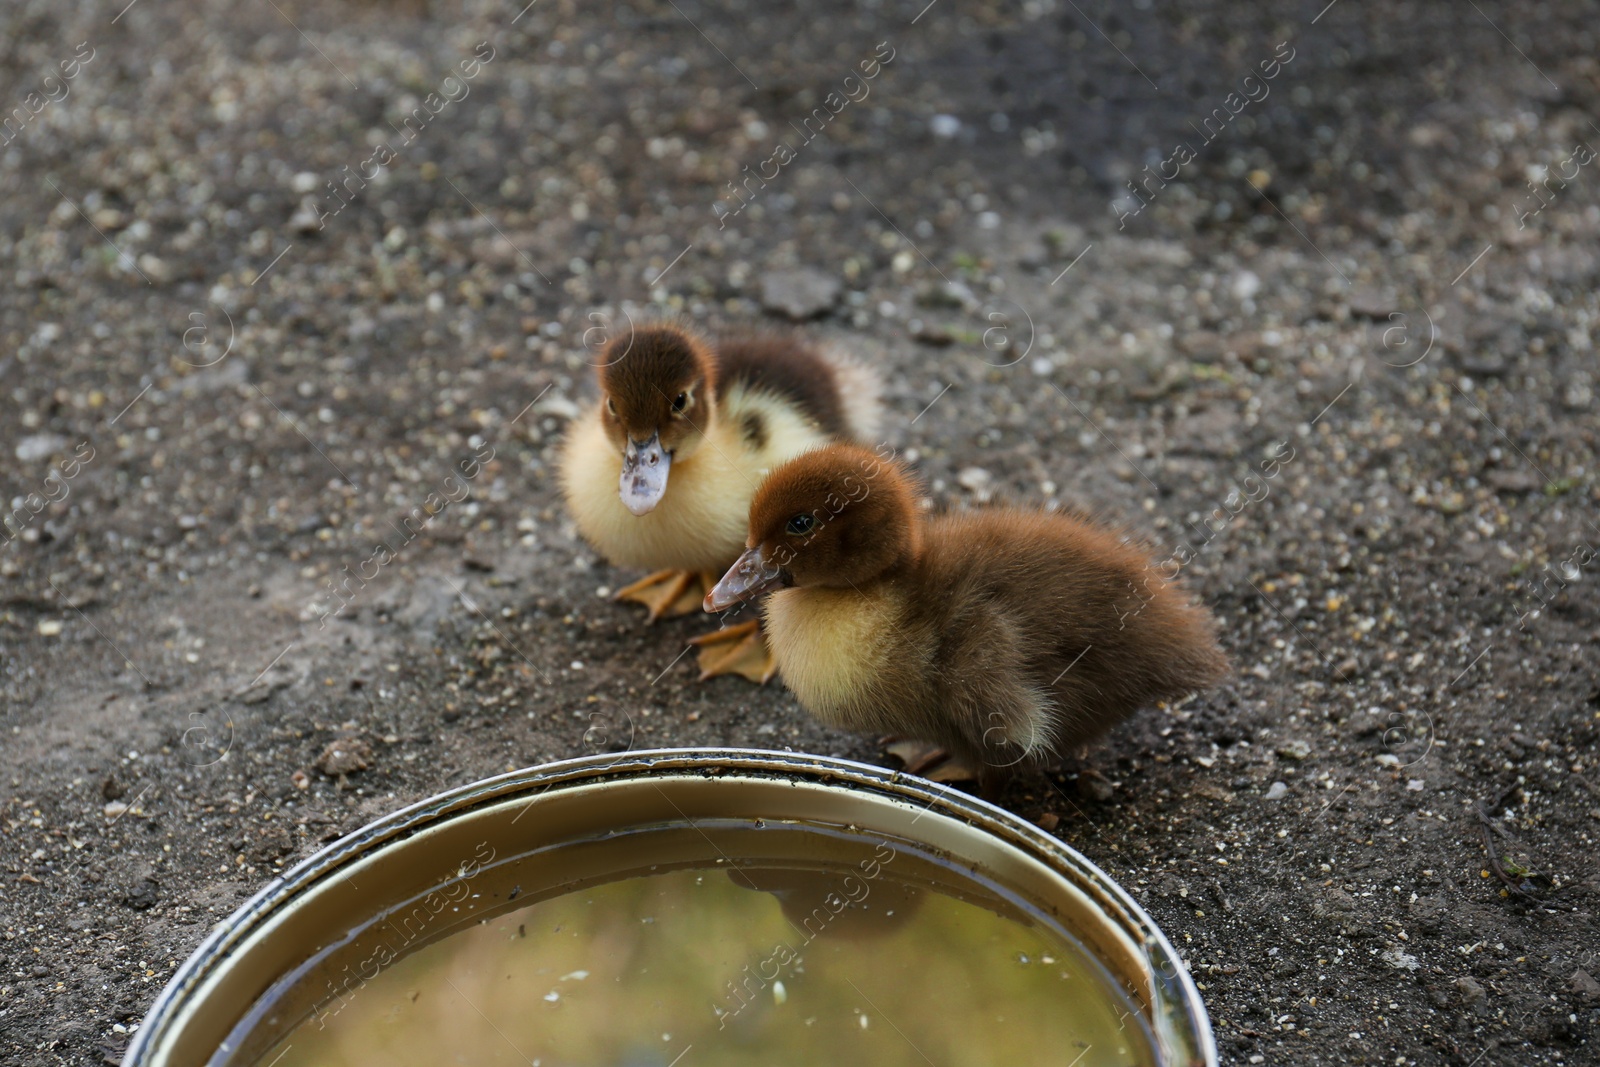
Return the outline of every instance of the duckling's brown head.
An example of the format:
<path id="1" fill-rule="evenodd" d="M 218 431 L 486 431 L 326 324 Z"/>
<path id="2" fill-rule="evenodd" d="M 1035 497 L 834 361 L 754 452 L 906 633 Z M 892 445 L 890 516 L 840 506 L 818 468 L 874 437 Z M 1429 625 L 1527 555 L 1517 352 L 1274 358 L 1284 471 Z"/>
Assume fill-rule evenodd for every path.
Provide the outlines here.
<path id="1" fill-rule="evenodd" d="M 857 446 L 835 444 L 807 452 L 775 469 L 759 487 L 751 505 L 746 551 L 705 599 L 706 610 L 718 611 L 783 586 L 857 586 L 878 577 L 917 552 L 916 490 L 913 478 L 899 463 Z"/>
<path id="2" fill-rule="evenodd" d="M 609 438 L 624 458 L 619 490 L 622 501 L 636 516 L 653 510 L 665 493 L 671 464 L 687 459 L 704 438 L 713 406 L 716 364 L 705 342 L 675 325 L 657 325 L 638 329 L 608 345 L 599 373 L 602 394 L 601 417 Z"/>

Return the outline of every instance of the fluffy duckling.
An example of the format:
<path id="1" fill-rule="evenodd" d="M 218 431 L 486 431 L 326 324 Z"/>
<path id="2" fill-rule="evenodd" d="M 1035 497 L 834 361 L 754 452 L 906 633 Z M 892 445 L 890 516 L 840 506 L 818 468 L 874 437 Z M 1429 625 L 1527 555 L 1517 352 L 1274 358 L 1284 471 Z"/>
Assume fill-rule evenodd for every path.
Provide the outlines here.
<path id="1" fill-rule="evenodd" d="M 886 732 L 933 741 L 970 768 L 989 790 L 1013 767 L 1036 765 L 1091 740 L 1144 705 L 1216 684 L 1228 669 L 1209 612 L 1188 602 L 1178 586 L 1161 578 L 1148 553 L 1113 532 L 1068 515 L 1000 508 L 928 518 L 918 514 L 914 482 L 899 464 L 859 448 L 834 444 L 803 454 L 771 473 L 752 501 L 745 552 L 705 599 L 707 610 L 719 610 L 763 594 L 767 636 L 783 679 L 810 711 L 829 725 L 861 732 Z"/>
<path id="2" fill-rule="evenodd" d="M 866 368 L 785 336 L 761 335 L 728 339 L 714 346 L 680 326 L 663 324 L 642 328 L 608 346 L 598 372 L 601 398 L 573 422 L 561 461 L 561 481 L 568 506 L 583 537 L 613 564 L 654 569 L 652 574 L 620 591 L 617 597 L 645 604 L 650 620 L 694 611 L 715 580 L 743 550 L 750 501 L 767 471 L 792 456 L 836 439 L 873 440 L 880 420 L 879 379 Z M 764 682 L 774 671 L 755 621 L 699 637 L 702 678 L 733 672 Z"/>

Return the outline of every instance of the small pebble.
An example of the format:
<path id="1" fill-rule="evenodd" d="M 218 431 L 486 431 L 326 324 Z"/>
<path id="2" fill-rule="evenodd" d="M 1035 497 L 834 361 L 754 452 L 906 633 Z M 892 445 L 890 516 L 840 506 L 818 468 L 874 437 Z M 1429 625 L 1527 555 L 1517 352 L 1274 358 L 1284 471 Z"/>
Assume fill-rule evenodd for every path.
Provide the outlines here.
<path id="1" fill-rule="evenodd" d="M 44 459 L 64 449 L 68 443 L 67 439 L 57 434 L 44 433 L 31 435 L 23 438 L 16 445 L 14 450 L 17 460 L 30 463 Z"/>
<path id="2" fill-rule="evenodd" d="M 1285 782 L 1281 781 L 1274 781 L 1265 795 L 1265 799 L 1270 800 L 1276 800 L 1280 799 L 1288 793 L 1288 788 Z"/>
<path id="3" fill-rule="evenodd" d="M 140 271 L 153 283 L 160 284 L 171 281 L 173 276 L 171 268 L 164 260 L 152 254 L 147 253 L 138 257 L 137 263 Z"/>
<path id="4" fill-rule="evenodd" d="M 316 762 L 317 769 L 331 778 L 364 770 L 371 766 L 372 752 L 371 746 L 365 741 L 358 739 L 343 739 L 330 742 Z"/>
<path id="5" fill-rule="evenodd" d="M 1382 960 L 1395 970 L 1414 971 L 1420 969 L 1420 962 L 1416 956 L 1405 952 L 1398 946 L 1394 946 L 1382 953 Z"/>
<path id="6" fill-rule="evenodd" d="M 1306 741 L 1296 739 L 1287 742 L 1277 748 L 1277 753 L 1284 758 L 1299 761 L 1307 759 L 1311 753 L 1311 747 Z"/>
<path id="7" fill-rule="evenodd" d="M 761 303 L 765 310 L 796 322 L 804 321 L 821 316 L 831 309 L 837 300 L 841 287 L 838 280 L 819 271 L 808 269 L 769 272 L 761 278 Z"/>
<path id="8" fill-rule="evenodd" d="M 968 467 L 961 470 L 956 477 L 956 481 L 963 487 L 975 493 L 983 493 L 989 488 L 993 480 L 992 475 L 986 469 L 979 467 Z"/>
<path id="9" fill-rule="evenodd" d="M 1114 785 L 1102 775 L 1093 771 L 1084 771 L 1077 779 L 1077 791 L 1081 797 L 1102 803 L 1110 800 L 1114 793 Z"/>

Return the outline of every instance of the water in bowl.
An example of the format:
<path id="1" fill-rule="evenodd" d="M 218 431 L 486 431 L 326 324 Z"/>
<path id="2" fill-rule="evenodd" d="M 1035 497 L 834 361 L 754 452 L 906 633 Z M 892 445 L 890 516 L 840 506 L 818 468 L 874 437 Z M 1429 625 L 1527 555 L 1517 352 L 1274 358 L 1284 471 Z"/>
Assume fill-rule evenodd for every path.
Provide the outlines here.
<path id="1" fill-rule="evenodd" d="M 858 835 L 847 828 L 726 820 L 635 831 L 580 846 L 640 858 L 606 877 L 562 884 L 549 856 L 518 857 L 441 885 L 423 907 L 400 909 L 364 928 L 257 1007 L 223 1061 L 270 1067 L 333 1067 L 337 1065 L 707 1067 L 757 1063 L 779 1067 L 1045 1065 L 1147 1067 L 1157 1062 L 1141 1014 L 1105 970 L 1055 921 L 998 886 L 908 842 Z"/>

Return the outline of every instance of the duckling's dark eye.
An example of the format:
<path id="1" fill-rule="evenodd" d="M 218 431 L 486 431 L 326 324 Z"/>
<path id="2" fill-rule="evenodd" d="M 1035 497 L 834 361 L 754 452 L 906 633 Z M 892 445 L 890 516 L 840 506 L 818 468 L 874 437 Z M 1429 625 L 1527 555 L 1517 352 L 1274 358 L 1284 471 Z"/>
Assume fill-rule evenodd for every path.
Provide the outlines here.
<path id="1" fill-rule="evenodd" d="M 685 410 L 688 405 L 689 398 L 687 393 L 681 393 L 676 396 L 672 402 L 672 408 L 674 412 L 681 412 Z"/>
<path id="2" fill-rule="evenodd" d="M 786 525 L 786 532 L 792 535 L 802 536 L 810 532 L 815 526 L 815 518 L 808 514 L 800 514 L 791 518 Z"/>
<path id="3" fill-rule="evenodd" d="M 618 413 L 613 399 L 608 397 L 606 401 L 606 409 L 611 416 L 616 417 Z"/>

